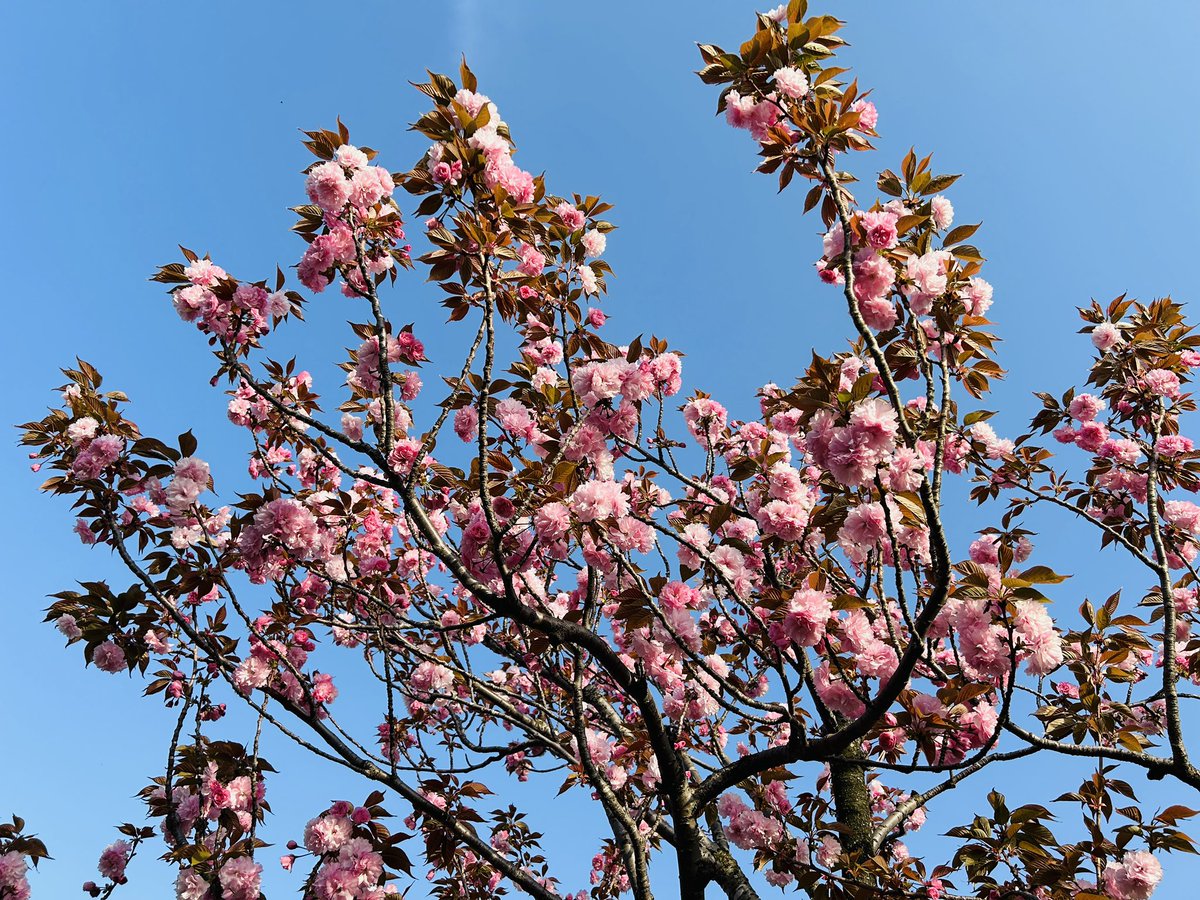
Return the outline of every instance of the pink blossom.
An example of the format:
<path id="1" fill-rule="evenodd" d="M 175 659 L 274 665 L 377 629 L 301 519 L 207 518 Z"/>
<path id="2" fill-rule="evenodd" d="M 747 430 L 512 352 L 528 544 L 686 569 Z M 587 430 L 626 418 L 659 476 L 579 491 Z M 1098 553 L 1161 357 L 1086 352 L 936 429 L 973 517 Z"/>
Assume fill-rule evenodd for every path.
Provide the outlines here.
<path id="1" fill-rule="evenodd" d="M 554 208 L 555 213 L 563 223 L 569 231 L 574 231 L 582 227 L 586 220 L 583 213 L 570 203 L 563 201 Z"/>
<path id="2" fill-rule="evenodd" d="M 391 196 L 394 186 L 391 173 L 381 167 L 373 166 L 356 171 L 351 178 L 349 199 L 360 214 L 372 208 L 384 198 Z"/>
<path id="3" fill-rule="evenodd" d="M 181 868 L 175 882 L 176 900 L 205 900 L 209 895 L 209 885 L 193 868 Z"/>
<path id="4" fill-rule="evenodd" d="M 898 240 L 897 231 L 898 215 L 890 210 L 867 211 L 861 214 L 862 229 L 866 232 L 868 244 L 877 250 L 890 249 L 896 246 Z"/>
<path id="5" fill-rule="evenodd" d="M 785 541 L 797 541 L 802 537 L 809 521 L 809 508 L 802 504 L 786 502 L 782 500 L 771 500 L 759 509 L 755 517 L 764 534 L 774 535 Z"/>
<path id="6" fill-rule="evenodd" d="M 75 616 L 68 614 L 64 614 L 58 618 L 55 624 L 59 631 L 70 641 L 76 640 L 82 636 L 82 632 L 78 625 Z"/>
<path id="7" fill-rule="evenodd" d="M 605 252 L 607 240 L 606 235 L 596 229 L 590 229 L 583 235 L 582 244 L 587 258 L 593 258 L 601 256 Z"/>
<path id="8" fill-rule="evenodd" d="M 91 545 L 97 543 L 98 537 L 85 520 L 77 517 L 73 530 L 79 537 L 82 543 L 86 545 Z"/>
<path id="9" fill-rule="evenodd" d="M 209 287 L 228 277 L 226 271 L 207 258 L 195 261 L 184 269 L 184 275 L 194 286 Z"/>
<path id="10" fill-rule="evenodd" d="M 116 883 L 125 883 L 125 870 L 129 855 L 129 846 L 124 840 L 118 840 L 103 851 L 99 859 L 98 868 L 99 873 L 105 878 Z"/>
<path id="11" fill-rule="evenodd" d="M 1195 534 L 1200 534 L 1200 507 L 1188 501 L 1167 501 L 1164 505 L 1164 515 L 1168 522 L 1181 530 Z"/>
<path id="12" fill-rule="evenodd" d="M 931 217 L 935 228 L 939 230 L 945 230 L 949 228 L 953 221 L 954 212 L 952 204 L 948 199 L 941 195 L 937 195 L 931 201 Z"/>
<path id="13" fill-rule="evenodd" d="M 732 127 L 747 129 L 755 140 L 760 141 L 764 139 L 769 128 L 775 124 L 781 114 L 771 94 L 761 102 L 749 96 L 742 96 L 737 90 L 731 90 L 726 96 L 726 120 Z"/>
<path id="14" fill-rule="evenodd" d="M 1088 421 L 1081 424 L 1075 435 L 1075 443 L 1081 449 L 1093 453 L 1100 451 L 1109 437 L 1109 430 L 1099 422 Z"/>
<path id="15" fill-rule="evenodd" d="M 808 79 L 803 71 L 791 66 L 778 69 L 773 73 L 773 79 L 777 88 L 782 95 L 794 99 L 799 99 L 805 96 L 809 91 L 810 87 Z"/>
<path id="16" fill-rule="evenodd" d="M 932 306 L 932 301 L 944 293 L 947 286 L 946 267 L 952 257 L 948 251 L 934 249 L 921 256 L 912 256 L 907 260 L 907 277 L 913 282 L 913 289 L 909 298 L 913 311 L 919 315 L 927 314 Z"/>
<path id="17" fill-rule="evenodd" d="M 803 647 L 810 647 L 818 645 L 824 637 L 828 620 L 834 614 L 828 594 L 806 588 L 795 593 L 785 606 L 783 619 L 771 629 L 771 639 L 777 646 L 786 647 L 790 644 Z"/>
<path id="18" fill-rule="evenodd" d="M 334 151 L 334 159 L 343 166 L 352 170 L 366 167 L 369 163 L 367 155 L 360 149 L 352 145 L 342 144 Z"/>
<path id="19" fill-rule="evenodd" d="M 619 484 L 609 481 L 592 480 L 581 485 L 572 496 L 570 502 L 571 511 L 582 523 L 598 521 L 625 516 L 628 511 L 628 501 Z"/>
<path id="20" fill-rule="evenodd" d="M 512 398 L 506 398 L 498 403 L 496 407 L 496 415 L 501 428 L 513 436 L 531 440 L 536 424 L 528 408 L 521 402 Z"/>
<path id="21" fill-rule="evenodd" d="M 78 419 L 70 424 L 67 429 L 67 435 L 73 444 L 78 445 L 96 436 L 99 424 L 93 417 L 88 416 Z"/>
<path id="22" fill-rule="evenodd" d="M 851 111 L 860 113 L 859 118 L 858 126 L 861 130 L 868 131 L 873 131 L 877 125 L 878 119 L 878 113 L 874 102 L 861 99 L 856 101 L 850 107 Z"/>
<path id="23" fill-rule="evenodd" d="M 1180 394 L 1180 379 L 1174 372 L 1164 369 L 1152 369 L 1144 374 L 1141 379 L 1142 386 L 1155 395 L 1170 399 L 1177 399 Z"/>
<path id="24" fill-rule="evenodd" d="M 327 213 L 340 213 L 350 198 L 351 185 L 341 165 L 331 161 L 318 164 L 309 172 L 306 183 L 306 190 L 311 201 Z"/>
<path id="25" fill-rule="evenodd" d="M 570 513 L 567 507 L 559 502 L 549 502 L 536 511 L 534 515 L 534 527 L 539 539 L 549 544 L 559 540 L 567 534 L 570 526 Z"/>
<path id="26" fill-rule="evenodd" d="M 727 423 L 727 411 L 721 404 L 710 398 L 701 397 L 689 401 L 684 408 L 684 418 L 688 428 L 694 438 L 709 447 L 723 432 Z"/>
<path id="27" fill-rule="evenodd" d="M 854 276 L 854 289 L 855 297 L 861 304 L 886 298 L 890 293 L 896 277 L 894 269 L 888 260 L 872 250 L 865 249 L 855 254 L 852 269 Z"/>
<path id="28" fill-rule="evenodd" d="M 517 272 L 528 277 L 535 277 L 541 275 L 545 265 L 545 256 L 530 244 L 522 244 L 519 253 L 521 261 L 517 268 Z"/>
<path id="29" fill-rule="evenodd" d="M 961 295 L 968 315 L 980 317 L 985 315 L 992 305 L 993 299 L 993 286 L 981 277 L 971 277 Z"/>
<path id="30" fill-rule="evenodd" d="M 848 547 L 862 548 L 866 550 L 874 549 L 886 536 L 887 528 L 883 506 L 877 502 L 870 502 L 855 507 L 851 510 L 838 534 L 839 542 Z"/>
<path id="31" fill-rule="evenodd" d="M 1017 602 L 1017 613 L 1015 628 L 1021 639 L 1022 651 L 1027 654 L 1026 669 L 1029 673 L 1040 677 L 1047 675 L 1062 664 L 1063 658 L 1061 639 L 1054 627 L 1051 617 L 1043 604 L 1033 600 L 1026 600 Z"/>
<path id="32" fill-rule="evenodd" d="M 591 407 L 603 401 L 611 400 L 621 391 L 628 367 L 624 360 L 609 360 L 598 362 L 592 362 L 576 368 L 572 374 L 572 388 L 584 406 Z"/>
<path id="33" fill-rule="evenodd" d="M 1194 448 L 1193 442 L 1190 438 L 1180 435 L 1166 435 L 1157 440 L 1156 451 L 1160 456 L 1169 458 L 1192 452 Z"/>
<path id="34" fill-rule="evenodd" d="M 72 472 L 83 481 L 97 478 L 100 474 L 117 460 L 123 450 L 125 442 L 123 438 L 113 435 L 101 435 L 92 439 L 76 457 L 72 465 Z"/>
<path id="35" fill-rule="evenodd" d="M 969 555 L 973 562 L 983 565 L 996 565 L 998 561 L 999 540 L 994 534 L 985 534 L 971 544 L 969 550 Z"/>
<path id="36" fill-rule="evenodd" d="M 112 641 L 108 640 L 96 647 L 93 656 L 93 663 L 101 670 L 113 674 L 127 670 L 127 660 L 123 649 Z"/>
<path id="37" fill-rule="evenodd" d="M 595 295 L 599 293 L 597 278 L 592 268 L 587 265 L 580 265 L 577 270 L 583 292 L 586 295 Z"/>
<path id="38" fill-rule="evenodd" d="M 1144 851 L 1132 851 L 1125 853 L 1120 863 L 1110 860 L 1103 873 L 1104 889 L 1117 900 L 1147 900 L 1155 890 L 1162 878 L 1162 866 L 1153 855 Z"/>
<path id="39" fill-rule="evenodd" d="M 1118 327 L 1111 322 L 1102 322 L 1093 329 L 1091 336 L 1093 346 L 1103 354 L 1115 346 L 1123 342 L 1123 338 Z"/>
<path id="40" fill-rule="evenodd" d="M 472 442 L 478 434 L 478 413 L 474 406 L 464 406 L 458 410 L 455 415 L 453 427 L 456 435 L 464 442 Z"/>
<path id="41" fill-rule="evenodd" d="M 304 846 L 310 851 L 317 854 L 336 852 L 351 838 L 353 825 L 347 817 L 325 814 L 308 821 L 304 831 Z"/>
<path id="42" fill-rule="evenodd" d="M 999 438 L 992 427 L 985 422 L 980 422 L 971 426 L 970 432 L 973 439 L 980 442 L 984 445 L 984 452 L 989 459 L 998 460 L 1013 452 L 1015 444 L 1012 440 Z"/>
<path id="43" fill-rule="evenodd" d="M 225 863 L 221 868 L 218 878 L 222 891 L 221 896 L 222 900 L 258 900 L 260 893 L 260 883 L 262 866 L 249 857 L 239 857 Z"/>
<path id="44" fill-rule="evenodd" d="M 1089 422 L 1095 419 L 1098 414 L 1106 408 L 1106 402 L 1102 399 L 1090 394 L 1083 393 L 1073 398 L 1069 406 L 1069 412 L 1073 419 L 1083 422 Z"/>

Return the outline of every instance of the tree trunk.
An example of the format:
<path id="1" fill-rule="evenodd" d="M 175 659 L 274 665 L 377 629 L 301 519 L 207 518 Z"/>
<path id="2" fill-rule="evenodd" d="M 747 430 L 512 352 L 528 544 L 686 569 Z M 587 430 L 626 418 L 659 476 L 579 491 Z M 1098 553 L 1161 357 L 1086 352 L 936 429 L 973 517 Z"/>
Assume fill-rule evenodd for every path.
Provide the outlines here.
<path id="1" fill-rule="evenodd" d="M 864 758 L 862 749 L 856 744 L 844 751 L 840 758 L 830 761 L 831 780 L 837 820 L 843 829 L 840 838 L 844 850 L 849 857 L 861 853 L 869 854 L 872 834 L 872 818 L 869 792 L 867 788 L 865 766 L 843 760 L 860 760 Z"/>

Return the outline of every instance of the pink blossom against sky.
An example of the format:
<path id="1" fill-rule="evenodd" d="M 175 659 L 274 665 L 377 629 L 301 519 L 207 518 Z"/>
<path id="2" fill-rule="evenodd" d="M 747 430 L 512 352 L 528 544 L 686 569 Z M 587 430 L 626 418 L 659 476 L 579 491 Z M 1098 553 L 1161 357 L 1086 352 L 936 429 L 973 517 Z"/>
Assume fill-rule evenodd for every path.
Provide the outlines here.
<path id="1" fill-rule="evenodd" d="M 754 390 L 767 381 L 787 382 L 808 360 L 810 347 L 841 350 L 845 313 L 806 268 L 821 246 L 819 222 L 798 217 L 799 193 L 777 198 L 771 180 L 751 175 L 747 136 L 713 120 L 713 92 L 695 79 L 695 40 L 731 42 L 742 35 L 751 6 L 731 0 L 608 4 L 366 3 L 367 33 L 386 35 L 387 53 L 355 52 L 353 80 L 313 52 L 316 0 L 271 4 L 160 4 L 126 8 L 66 0 L 12 6 L 0 41 L 0 68 L 13 147 L 37 146 L 10 165 L 4 188 L 5 296 L 3 420 L 12 424 L 41 416 L 60 367 L 81 354 L 132 396 L 145 429 L 170 436 L 194 427 L 205 459 L 226 472 L 245 468 L 220 394 L 206 387 L 212 361 L 145 277 L 176 255 L 177 238 L 241 273 L 297 259 L 301 242 L 287 233 L 304 156 L 296 132 L 342 117 L 392 170 L 406 170 L 426 148 L 405 130 L 427 102 L 406 84 L 430 69 L 453 70 L 462 49 L 520 138 L 518 164 L 569 189 L 599 193 L 616 205 L 605 255 L 618 270 L 603 306 L 613 333 L 657 332 L 686 353 L 685 393 L 699 386 L 730 404 L 734 418 L 755 408 Z M 931 0 L 911 9 L 865 0 L 831 0 L 825 8 L 849 21 L 847 58 L 881 110 L 879 152 L 859 164 L 861 199 L 869 200 L 871 169 L 894 164 L 910 145 L 934 154 L 938 170 L 967 173 L 953 190 L 956 221 L 980 221 L 1005 364 L 1015 376 L 996 387 L 997 433 L 1011 436 L 1027 419 L 1029 390 L 1065 388 L 1091 355 L 1073 307 L 1122 292 L 1190 299 L 1199 291 L 1192 229 L 1178 220 L 1200 202 L 1200 120 L 1186 111 L 1200 84 L 1192 59 L 1200 12 L 1188 0 L 1165 0 L 1138 8 L 1145 49 L 1138 79 L 1095 47 L 1129 46 L 1126 4 L 972 4 Z M 21 810 L 56 858 L 30 877 L 37 897 L 76 897 L 119 821 L 142 821 L 135 792 L 162 763 L 159 743 L 141 738 L 169 730 L 173 712 L 139 701 L 139 686 L 78 665 L 58 631 L 40 623 L 48 594 L 95 576 L 126 586 L 118 567 L 81 546 L 64 508 L 39 496 L 14 435 L 4 446 L 2 557 L 10 573 L 0 670 L 6 727 L 18 726 L 23 740 L 0 742 L 0 815 Z M 438 299 L 411 277 L 386 296 L 398 321 L 416 320 L 430 359 L 453 359 L 461 334 L 442 330 Z M 559 827 L 578 797 L 533 799 L 527 805 L 560 876 L 584 883 L 590 860 L 570 861 L 570 835 Z M 272 795 L 278 828 L 305 821 L 314 807 L 360 789 L 335 769 L 322 768 L 306 795 Z M 272 355 L 304 354 L 310 340 L 342 325 L 346 312 L 332 301 L 310 306 L 311 329 L 281 331 Z M 122 900 L 169 897 L 174 873 L 145 854 L 136 859 Z M 1119 569 L 1089 544 L 1069 588 L 1102 599 Z M 1026 802 L 1048 801 L 1064 782 L 1057 763 L 1001 787 Z M 901 49 L 915 45 L 938 60 L 932 82 L 917 89 L 897 74 Z M 1184 897 L 1200 863 L 1177 854 L 1162 859 L 1169 876 L 1155 898 Z M 1016 10 L 1036 11 L 1045 58 L 1019 39 L 997 39 L 1015 26 Z M 1079 540 L 1070 528 L 1046 529 L 1038 548 L 1059 559 Z M 268 863 L 262 879 L 269 896 L 294 894 L 299 880 Z M 1169 131 L 1138 146 L 1137 170 L 1155 174 L 1151 183 L 1129 176 L 1129 134 Z M 312 764 L 281 746 L 268 758 L 291 775 Z M 947 801 L 974 809 L 982 781 Z M 316 380 L 337 375 L 324 356 L 312 361 Z M 553 78 L 539 53 L 558 47 Z M 291 56 L 311 61 L 303 75 Z"/>

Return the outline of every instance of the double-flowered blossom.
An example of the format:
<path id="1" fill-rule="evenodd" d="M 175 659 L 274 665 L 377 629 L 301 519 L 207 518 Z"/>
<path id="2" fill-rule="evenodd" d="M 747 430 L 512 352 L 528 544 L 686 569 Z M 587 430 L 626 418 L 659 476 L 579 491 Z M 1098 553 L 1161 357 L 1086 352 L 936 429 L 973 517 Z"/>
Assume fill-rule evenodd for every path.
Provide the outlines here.
<path id="1" fill-rule="evenodd" d="M 1047 393 L 1027 435 L 982 402 L 1002 373 L 988 319 L 997 298 L 953 182 L 916 153 L 848 192 L 855 154 L 872 148 L 880 110 L 838 63 L 841 22 L 794 1 L 757 17 L 754 35 L 734 53 L 701 44 L 704 81 L 720 86 L 719 113 L 754 139 L 760 170 L 803 188 L 818 301 L 846 312 L 851 341 L 824 355 L 803 345 L 799 373 L 742 396 L 714 396 L 673 347 L 601 307 L 612 280 L 609 204 L 587 193 L 563 194 L 516 163 L 513 133 L 464 61 L 457 77 L 430 75 L 413 168 L 394 173 L 345 129 L 307 132 L 296 279 L 312 295 L 339 280 L 349 326 L 323 361 L 267 355 L 276 327 L 304 304 L 280 271 L 274 283 L 242 281 L 191 251 L 155 275 L 214 350 L 228 416 L 248 445 L 244 470 L 227 474 L 189 432 L 169 443 L 144 435 L 90 365 L 67 370 L 61 408 L 24 427 L 47 490 L 70 498 L 78 538 L 113 549 L 132 575 L 128 588 L 89 581 L 55 595 L 49 614 L 63 640 L 99 671 L 140 679 L 181 723 L 144 798 L 156 828 L 128 830 L 101 854 L 95 896 L 125 881 L 141 840 L 163 840 L 177 865 L 176 900 L 259 900 L 267 835 L 266 750 L 291 738 L 380 786 L 361 806 L 342 800 L 318 811 L 276 857 L 312 900 L 378 900 L 411 889 L 403 876 L 420 871 L 438 897 L 585 897 L 542 852 L 539 817 L 490 794 L 532 781 L 594 801 L 603 837 L 587 849 L 593 898 L 743 894 L 766 884 L 815 896 L 1018 896 L 1146 900 L 1164 877 L 1159 853 L 1188 843 L 1175 824 L 1191 811 L 1129 812 L 1126 770 L 1196 783 L 1183 755 L 1180 683 L 1200 683 L 1200 613 L 1194 564 L 1200 556 L 1200 462 L 1186 427 L 1200 346 L 1174 301 L 1094 303 L 1080 312 L 1096 354 L 1085 388 Z M 1104 759 L 1081 789 L 1054 802 L 1081 807 L 1089 842 L 1052 831 L 1048 809 L 991 794 L 967 825 L 918 834 L 950 787 L 1037 754 Z M 1070 516 L 1137 563 L 1137 588 L 1090 602 L 1034 548 L 1041 509 Z M 411 267 L 424 267 L 453 339 L 418 329 L 437 358 L 459 346 L 463 354 L 436 371 L 412 325 L 437 312 L 409 288 L 398 298 L 384 291 Z M 0 824 L 0 897 L 28 897 L 27 853 Z M 426 249 L 414 260 L 403 240 L 410 204 Z M 405 808 L 393 833 L 382 789 Z"/>

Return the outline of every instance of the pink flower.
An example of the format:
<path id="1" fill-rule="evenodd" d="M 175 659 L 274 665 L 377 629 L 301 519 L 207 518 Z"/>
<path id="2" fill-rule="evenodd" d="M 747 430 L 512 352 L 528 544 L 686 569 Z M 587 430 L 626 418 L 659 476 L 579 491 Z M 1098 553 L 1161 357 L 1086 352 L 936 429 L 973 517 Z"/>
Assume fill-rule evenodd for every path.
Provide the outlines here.
<path id="1" fill-rule="evenodd" d="M 83 417 L 70 424 L 67 429 L 67 435 L 73 444 L 78 445 L 96 436 L 99 423 L 94 418 L 90 417 Z"/>
<path id="2" fill-rule="evenodd" d="M 433 694 L 446 694 L 454 684 L 454 674 L 449 668 L 430 661 L 424 661 L 414 669 L 409 682 L 409 686 L 414 696 L 420 699 L 427 699 Z"/>
<path id="3" fill-rule="evenodd" d="M 212 263 L 210 259 L 201 259 L 191 264 L 184 269 L 184 274 L 193 285 L 204 287 L 209 287 L 228 277 L 226 271 Z"/>
<path id="4" fill-rule="evenodd" d="M 1164 505 L 1164 515 L 1168 522 L 1181 530 L 1195 534 L 1200 534 L 1200 507 L 1188 501 L 1167 501 Z"/>
<path id="5" fill-rule="evenodd" d="M 1076 433 L 1075 438 L 1076 445 L 1087 452 L 1094 453 L 1099 452 L 1109 437 L 1108 429 L 1100 423 L 1092 421 L 1083 423 Z"/>
<path id="6" fill-rule="evenodd" d="M 124 439 L 114 435 L 101 435 L 91 440 L 77 456 L 72 464 L 72 472 L 82 480 L 90 480 L 96 478 L 118 459 L 124 447 Z"/>
<path id="7" fill-rule="evenodd" d="M 1153 855 L 1144 851 L 1126 852 L 1120 863 L 1110 861 L 1103 872 L 1104 888 L 1117 900 L 1147 900 L 1154 891 L 1162 878 L 1162 866 Z"/>
<path id="8" fill-rule="evenodd" d="M 1069 406 L 1069 412 L 1073 419 L 1083 422 L 1089 422 L 1095 419 L 1098 414 L 1106 408 L 1106 402 L 1102 399 L 1090 394 L 1078 394 L 1071 402 Z"/>
<path id="9" fill-rule="evenodd" d="M 81 542 L 88 546 L 94 544 L 99 540 L 97 536 L 85 520 L 81 518 L 77 518 L 73 529 L 80 538 Z"/>
<path id="10" fill-rule="evenodd" d="M 209 884 L 192 868 L 182 868 L 175 882 L 177 900 L 202 900 L 209 896 Z"/>
<path id="11" fill-rule="evenodd" d="M 453 428 L 457 436 L 464 442 L 471 442 L 478 436 L 478 411 L 472 406 L 466 406 L 459 409 L 455 415 Z"/>
<path id="12" fill-rule="evenodd" d="M 119 840 L 105 849 L 99 858 L 98 871 L 104 877 L 116 883 L 123 883 L 125 879 L 125 870 L 129 854 L 129 846 L 124 840 Z"/>
<path id="13" fill-rule="evenodd" d="M 715 400 L 701 397 L 689 401 L 684 410 L 684 418 L 688 428 L 694 438 L 709 447 L 723 432 L 727 423 L 727 410 Z"/>
<path id="14" fill-rule="evenodd" d="M 779 109 L 771 96 L 760 102 L 751 97 L 743 97 L 737 90 L 731 90 L 726 97 L 726 120 L 732 127 L 748 129 L 755 140 L 760 141 L 764 139 L 768 130 L 779 118 Z"/>
<path id="15" fill-rule="evenodd" d="M 1017 602 L 1016 630 L 1021 639 L 1022 651 L 1027 654 L 1026 661 L 1026 670 L 1031 674 L 1041 677 L 1049 674 L 1062 664 L 1063 657 L 1061 640 L 1044 605 L 1034 600 L 1025 600 Z"/>
<path id="16" fill-rule="evenodd" d="M 952 257 L 948 251 L 937 250 L 928 252 L 921 256 L 912 256 L 907 261 L 907 276 L 913 283 L 914 290 L 910 293 L 910 302 L 914 312 L 921 316 L 927 314 L 932 306 L 932 301 L 944 293 L 947 286 L 946 267 Z"/>
<path id="17" fill-rule="evenodd" d="M 628 501 L 619 484 L 612 481 L 592 480 L 580 486 L 571 497 L 570 504 L 571 511 L 583 523 L 622 517 L 628 513 Z"/>
<path id="18" fill-rule="evenodd" d="M 597 278 L 592 268 L 587 265 L 580 265 L 577 270 L 582 289 L 585 295 L 595 295 L 599 293 Z"/>
<path id="19" fill-rule="evenodd" d="M 1103 354 L 1113 347 L 1123 342 L 1123 338 L 1117 326 L 1109 322 L 1102 322 L 1093 329 L 1091 336 L 1093 346 Z"/>
<path id="20" fill-rule="evenodd" d="M 887 297 L 895 281 L 895 272 L 888 260 L 870 249 L 857 252 L 853 261 L 854 289 L 855 297 L 862 303 Z"/>
<path id="21" fill-rule="evenodd" d="M 530 244 L 522 244 L 519 252 L 521 261 L 517 268 L 517 272 L 528 277 L 535 277 L 541 275 L 545 265 L 545 256 Z"/>
<path id="22" fill-rule="evenodd" d="M 368 167 L 356 171 L 351 179 L 349 199 L 360 213 L 370 209 L 393 192 L 394 184 L 390 173 L 382 167 Z"/>
<path id="23" fill-rule="evenodd" d="M 860 99 L 854 102 L 850 107 L 851 111 L 860 113 L 858 126 L 861 130 L 870 131 L 874 130 L 878 121 L 878 113 L 875 104 L 870 101 Z"/>
<path id="24" fill-rule="evenodd" d="M 1180 379 L 1174 372 L 1164 369 L 1152 369 L 1144 374 L 1141 379 L 1141 384 L 1152 393 L 1165 398 L 1172 399 L 1178 398 L 1180 394 Z"/>
<path id="25" fill-rule="evenodd" d="M 511 435 L 528 440 L 532 440 L 536 424 L 528 408 L 519 401 L 512 398 L 506 398 L 498 403 L 496 407 L 496 415 L 502 428 Z"/>
<path id="26" fill-rule="evenodd" d="M 782 95 L 795 99 L 800 99 L 808 93 L 810 88 L 809 82 L 804 72 L 794 67 L 782 67 L 774 72 L 773 79 L 777 88 Z"/>
<path id="27" fill-rule="evenodd" d="M 563 223 L 569 231 L 574 231 L 582 227 L 585 222 L 585 215 L 573 205 L 563 201 L 554 208 L 555 213 Z"/>
<path id="28" fill-rule="evenodd" d="M 996 565 L 998 561 L 999 542 L 995 535 L 989 534 L 982 536 L 971 544 L 969 550 L 969 555 L 973 562 L 983 565 Z"/>
<path id="29" fill-rule="evenodd" d="M 323 704 L 327 704 L 333 702 L 338 695 L 338 690 L 333 684 L 333 680 L 331 675 L 324 673 L 319 673 L 314 676 L 311 692 L 313 699 L 316 703 Z"/>
<path id="30" fill-rule="evenodd" d="M 334 153 L 334 158 L 338 163 L 347 168 L 354 169 L 360 169 L 366 167 L 369 163 L 367 155 L 358 148 L 352 145 L 344 144 L 337 148 Z"/>
<path id="31" fill-rule="evenodd" d="M 968 315 L 980 317 L 986 314 L 993 302 L 993 286 L 981 277 L 972 277 L 961 295 Z"/>
<path id="32" fill-rule="evenodd" d="M 342 414 L 341 423 L 342 431 L 350 440 L 361 441 L 364 433 L 364 424 L 363 419 L 348 412 Z"/>
<path id="33" fill-rule="evenodd" d="M 436 183 L 455 185 L 461 180 L 462 172 L 462 160 L 454 160 L 449 162 L 441 161 L 434 164 L 430 169 L 430 175 Z"/>
<path id="34" fill-rule="evenodd" d="M 601 256 L 605 252 L 607 240 L 606 235 L 596 229 L 590 229 L 584 234 L 581 242 L 587 258 L 593 258 Z"/>
<path id="35" fill-rule="evenodd" d="M 93 663 L 101 670 L 113 674 L 127 670 L 127 660 L 123 649 L 112 641 L 108 640 L 99 645 L 93 653 Z"/>
<path id="36" fill-rule="evenodd" d="M 845 547 L 861 548 L 868 551 L 877 546 L 886 535 L 886 521 L 882 505 L 877 502 L 870 502 L 858 506 L 851 510 L 838 534 L 839 541 Z"/>
<path id="37" fill-rule="evenodd" d="M 809 589 L 804 589 L 793 595 L 784 609 L 784 618 L 773 626 L 770 635 L 772 640 L 777 646 L 786 647 L 790 644 L 803 647 L 816 646 L 824 637 L 828 620 L 834 614 L 828 595 L 823 592 Z"/>
<path id="38" fill-rule="evenodd" d="M 1156 448 L 1159 455 L 1165 457 L 1173 457 L 1192 452 L 1194 445 L 1190 438 L 1180 435 L 1165 435 L 1158 440 Z"/>
<path id="39" fill-rule="evenodd" d="M 611 400 L 621 392 L 628 365 L 623 359 L 589 363 L 576 368 L 572 374 L 572 388 L 585 407 L 592 407 L 603 401 Z"/>
<path id="40" fill-rule="evenodd" d="M 938 195 L 933 198 L 931 202 L 931 218 L 936 229 L 941 230 L 945 230 L 949 228 L 953 221 L 954 210 L 950 201 L 942 195 Z"/>
<path id="41" fill-rule="evenodd" d="M 567 534 L 570 526 L 570 515 L 567 506 L 559 502 L 549 502 L 535 512 L 533 521 L 535 530 L 540 540 L 544 542 L 551 543 L 559 540 Z"/>
<path id="42" fill-rule="evenodd" d="M 861 222 L 863 229 L 866 233 L 868 244 L 877 250 L 890 249 L 896 246 L 898 240 L 897 227 L 898 216 L 890 210 L 879 210 L 862 213 Z"/>
<path id="43" fill-rule="evenodd" d="M 82 632 L 78 625 L 75 616 L 68 614 L 64 614 L 58 618 L 55 624 L 59 631 L 70 641 L 76 640 L 82 636 Z"/>
<path id="44" fill-rule="evenodd" d="M 260 883 L 262 866 L 249 857 L 240 857 L 227 862 L 222 866 L 218 878 L 222 891 L 221 896 L 222 900 L 258 900 L 260 893 Z"/>
<path id="45" fill-rule="evenodd" d="M 326 814 L 310 820 L 305 827 L 304 836 L 304 846 L 310 851 L 317 854 L 336 852 L 352 837 L 352 823 L 348 818 Z"/>
<path id="46" fill-rule="evenodd" d="M 772 500 L 760 507 L 755 517 L 764 534 L 774 535 L 785 541 L 796 541 L 802 538 L 809 521 L 809 508 L 802 504 L 786 502 L 782 500 Z"/>
<path id="47" fill-rule="evenodd" d="M 340 213 L 350 198 L 351 185 L 341 165 L 331 161 L 316 165 L 310 172 L 306 181 L 306 191 L 312 202 L 328 213 Z"/>

